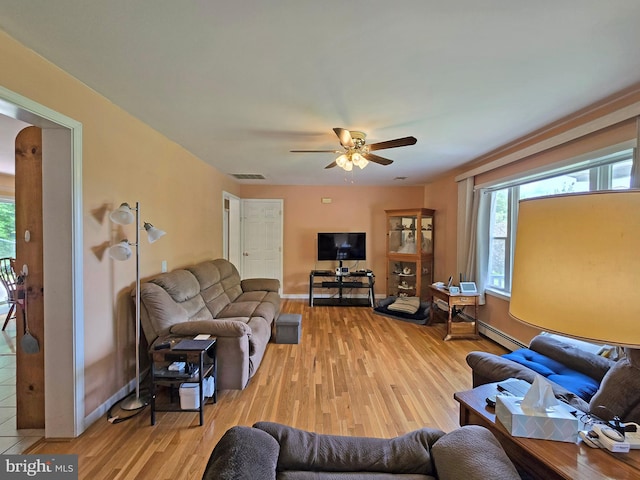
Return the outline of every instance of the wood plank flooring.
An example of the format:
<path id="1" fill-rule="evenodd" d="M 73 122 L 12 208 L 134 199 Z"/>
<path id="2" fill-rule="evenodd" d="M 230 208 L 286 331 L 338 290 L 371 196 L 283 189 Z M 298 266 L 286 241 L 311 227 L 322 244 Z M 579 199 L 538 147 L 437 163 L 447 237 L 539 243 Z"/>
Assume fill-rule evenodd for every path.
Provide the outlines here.
<path id="1" fill-rule="evenodd" d="M 471 388 L 471 372 L 465 361 L 466 354 L 474 349 L 503 354 L 507 350 L 486 339 L 442 342 L 445 332 L 444 325 L 422 326 L 375 315 L 370 308 L 346 307 L 309 307 L 303 300 L 284 300 L 283 313 L 302 313 L 302 336 L 300 345 L 269 344 L 261 366 L 244 391 L 219 391 L 218 404 L 205 406 L 205 426 L 199 426 L 197 413 L 157 413 L 157 424 L 151 427 L 148 408 L 131 420 L 117 424 L 110 424 L 106 418 L 95 423 L 79 438 L 71 440 L 42 440 L 26 453 L 78 454 L 80 479 L 148 479 L 161 480 L 200 479 L 211 451 L 224 432 L 233 425 L 251 425 L 258 421 L 274 421 L 321 433 L 392 437 L 426 426 L 449 431 L 458 427 L 458 405 L 453 399 L 454 392 Z"/>

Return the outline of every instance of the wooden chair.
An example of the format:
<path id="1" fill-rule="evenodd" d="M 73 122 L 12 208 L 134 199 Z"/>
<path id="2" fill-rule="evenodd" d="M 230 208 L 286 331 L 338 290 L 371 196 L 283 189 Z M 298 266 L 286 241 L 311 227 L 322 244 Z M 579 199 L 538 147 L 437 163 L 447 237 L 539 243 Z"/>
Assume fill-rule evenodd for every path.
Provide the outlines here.
<path id="1" fill-rule="evenodd" d="M 7 302 L 10 307 L 1 330 L 4 331 L 16 308 L 17 299 L 17 295 L 16 291 L 18 283 L 14 268 L 15 260 L 14 258 L 4 257 L 6 258 L 0 258 L 0 279 L 7 293 Z"/>

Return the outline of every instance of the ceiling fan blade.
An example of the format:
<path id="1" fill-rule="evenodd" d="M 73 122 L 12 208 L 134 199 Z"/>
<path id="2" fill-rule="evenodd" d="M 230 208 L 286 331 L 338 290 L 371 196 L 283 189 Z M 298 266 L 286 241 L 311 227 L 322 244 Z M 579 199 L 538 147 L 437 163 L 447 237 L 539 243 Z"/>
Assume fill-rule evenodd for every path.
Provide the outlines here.
<path id="1" fill-rule="evenodd" d="M 343 151 L 335 150 L 290 150 L 291 153 L 336 153 L 334 154 L 344 153 Z"/>
<path id="2" fill-rule="evenodd" d="M 371 144 L 368 145 L 370 151 L 373 151 L 383 149 L 393 148 L 405 146 L 413 145 L 417 143 L 417 139 L 412 136 L 408 136 L 410 137 L 405 137 L 387 141 Z"/>
<path id="3" fill-rule="evenodd" d="M 333 162 L 326 166 L 325 169 L 329 169 L 334 167 L 338 165 L 337 164 L 336 161 L 333 161 Z"/>
<path id="4" fill-rule="evenodd" d="M 342 146 L 346 148 L 353 148 L 355 145 L 351 136 L 350 131 L 345 129 L 339 128 L 333 128 L 333 132 L 334 131 L 338 137 Z"/>
<path id="5" fill-rule="evenodd" d="M 370 153 L 367 154 L 363 155 L 367 160 L 381 165 L 390 165 L 394 161 L 389 159 Z"/>

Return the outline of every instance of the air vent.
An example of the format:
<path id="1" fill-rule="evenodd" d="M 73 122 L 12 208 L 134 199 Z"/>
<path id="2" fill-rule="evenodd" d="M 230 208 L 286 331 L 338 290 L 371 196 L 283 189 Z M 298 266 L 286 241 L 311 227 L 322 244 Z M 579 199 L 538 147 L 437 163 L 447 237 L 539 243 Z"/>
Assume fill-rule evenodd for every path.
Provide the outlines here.
<path id="1" fill-rule="evenodd" d="M 265 180 L 265 177 L 261 174 L 244 174 L 239 173 L 235 174 L 230 174 L 237 179 L 244 180 Z"/>
<path id="2" fill-rule="evenodd" d="M 393 179 L 395 180 L 405 180 L 408 178 L 405 176 L 398 176 Z"/>

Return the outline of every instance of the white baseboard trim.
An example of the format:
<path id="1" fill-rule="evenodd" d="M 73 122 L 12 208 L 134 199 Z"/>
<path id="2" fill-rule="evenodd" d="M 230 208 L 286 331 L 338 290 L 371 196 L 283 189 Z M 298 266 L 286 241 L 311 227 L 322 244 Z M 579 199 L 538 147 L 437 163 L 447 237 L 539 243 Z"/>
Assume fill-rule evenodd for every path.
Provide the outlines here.
<path id="1" fill-rule="evenodd" d="M 132 379 L 128 384 L 124 386 L 113 395 L 105 402 L 99 406 L 87 416 L 84 419 L 83 425 L 85 430 L 91 425 L 101 418 L 105 416 L 111 407 L 124 398 L 131 392 L 135 390 L 135 379 Z"/>
<path id="2" fill-rule="evenodd" d="M 528 347 L 512 337 L 501 331 L 479 320 L 478 325 L 479 334 L 480 333 L 502 346 L 512 351 L 522 348 Z"/>

